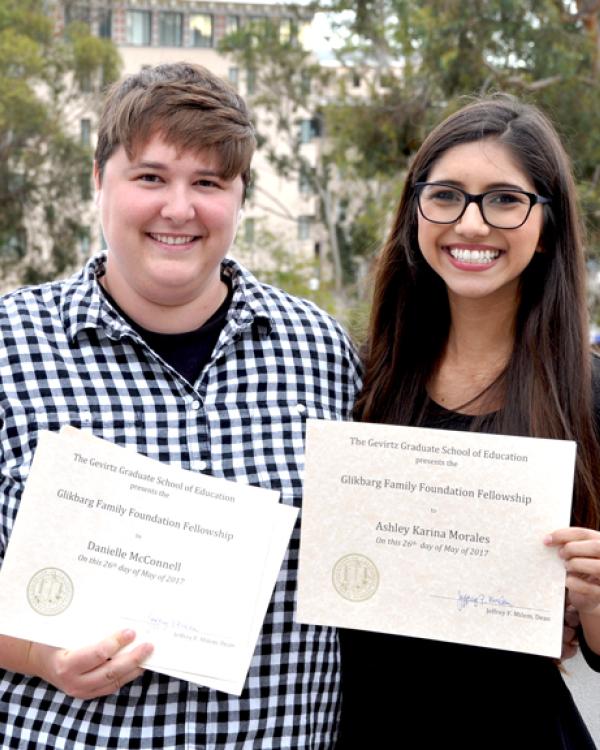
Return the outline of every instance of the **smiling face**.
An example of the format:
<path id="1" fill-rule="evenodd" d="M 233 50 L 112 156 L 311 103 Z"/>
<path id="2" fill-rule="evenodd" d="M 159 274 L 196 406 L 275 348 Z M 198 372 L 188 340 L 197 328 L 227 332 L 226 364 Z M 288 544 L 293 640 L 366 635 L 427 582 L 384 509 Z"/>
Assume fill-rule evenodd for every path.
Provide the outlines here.
<path id="1" fill-rule="evenodd" d="M 518 298 L 519 278 L 538 249 L 543 220 L 542 207 L 535 204 L 525 224 L 515 229 L 497 229 L 486 224 L 477 205 L 470 202 L 460 220 L 452 224 L 435 224 L 418 215 L 418 241 L 421 252 L 429 265 L 445 281 L 451 302 L 463 298 L 490 300 L 491 296 L 503 296 L 516 306 Z M 515 161 L 509 149 L 497 141 L 489 139 L 462 144 L 446 151 L 434 164 L 426 178 L 428 182 L 437 182 L 454 185 L 474 195 L 499 188 L 519 189 L 533 193 L 537 192 L 529 177 Z"/>
<path id="2" fill-rule="evenodd" d="M 226 181 L 219 175 L 219 166 L 210 153 L 179 152 L 158 136 L 154 136 L 130 158 L 120 146 L 108 160 L 102 176 L 95 172 L 103 231 L 108 247 L 104 286 L 123 310 L 141 325 L 152 330 L 168 332 L 191 330 L 198 327 L 214 313 L 225 297 L 226 289 L 220 277 L 220 264 L 233 242 L 242 201 L 243 187 L 241 176 Z"/>

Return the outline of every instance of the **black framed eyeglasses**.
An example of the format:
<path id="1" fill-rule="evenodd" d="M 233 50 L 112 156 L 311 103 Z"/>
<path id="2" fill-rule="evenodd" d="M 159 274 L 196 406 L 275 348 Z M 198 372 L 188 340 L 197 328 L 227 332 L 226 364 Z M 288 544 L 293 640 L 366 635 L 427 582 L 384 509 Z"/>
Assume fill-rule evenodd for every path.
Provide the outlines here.
<path id="1" fill-rule="evenodd" d="M 551 203 L 551 199 L 519 189 L 496 189 L 477 194 L 471 194 L 455 186 L 443 183 L 427 182 L 417 182 L 415 185 L 418 207 L 423 218 L 433 223 L 444 224 L 451 224 L 460 220 L 470 203 L 476 203 L 486 224 L 492 227 L 502 229 L 516 229 L 526 222 L 534 205 Z"/>

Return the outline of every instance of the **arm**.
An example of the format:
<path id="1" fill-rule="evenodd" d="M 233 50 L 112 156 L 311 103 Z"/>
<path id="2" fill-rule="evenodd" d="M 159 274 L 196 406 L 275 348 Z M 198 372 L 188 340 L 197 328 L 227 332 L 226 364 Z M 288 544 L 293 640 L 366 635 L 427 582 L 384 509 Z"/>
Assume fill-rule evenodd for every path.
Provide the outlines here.
<path id="1" fill-rule="evenodd" d="M 74 650 L 61 649 L 6 636 L 0 636 L 0 665 L 11 671 L 40 677 L 71 697 L 83 699 L 91 699 L 117 692 L 125 684 L 135 679 L 145 671 L 140 665 L 152 652 L 152 646 L 144 643 L 125 653 L 121 650 L 135 639 L 135 633 L 130 630 L 122 630 L 94 645 Z"/>
<path id="2" fill-rule="evenodd" d="M 558 547 L 558 554 L 563 559 L 567 573 L 566 584 L 570 602 L 578 611 L 584 636 L 589 649 L 596 654 L 600 654 L 600 532 L 584 528 L 572 527 L 556 531 L 546 537 L 544 541 L 545 545 Z"/>

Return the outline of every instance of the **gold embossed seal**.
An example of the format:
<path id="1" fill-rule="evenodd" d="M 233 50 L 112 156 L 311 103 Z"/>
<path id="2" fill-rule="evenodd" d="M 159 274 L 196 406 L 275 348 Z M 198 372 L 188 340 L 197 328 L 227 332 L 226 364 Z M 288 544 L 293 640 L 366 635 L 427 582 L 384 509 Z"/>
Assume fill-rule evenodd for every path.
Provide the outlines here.
<path id="1" fill-rule="evenodd" d="M 360 554 L 349 554 L 337 561 L 332 570 L 332 580 L 335 590 L 345 599 L 356 602 L 364 601 L 372 597 L 377 590 L 379 583 L 379 574 L 376 566 L 369 558 Z"/>
<path id="2" fill-rule="evenodd" d="M 71 579 L 64 571 L 56 568 L 44 568 L 35 573 L 30 580 L 27 587 L 27 599 L 33 610 L 39 614 L 51 616 L 60 614 L 66 610 L 72 602 L 74 589 Z"/>

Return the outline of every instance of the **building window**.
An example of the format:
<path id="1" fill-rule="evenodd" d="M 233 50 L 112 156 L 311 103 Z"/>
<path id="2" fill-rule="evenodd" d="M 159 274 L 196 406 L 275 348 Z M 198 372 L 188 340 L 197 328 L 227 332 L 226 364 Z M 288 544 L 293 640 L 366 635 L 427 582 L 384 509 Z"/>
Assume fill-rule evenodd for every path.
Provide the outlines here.
<path id="1" fill-rule="evenodd" d="M 98 37 L 109 39 L 112 37 L 112 14 L 110 9 L 98 9 Z"/>
<path id="2" fill-rule="evenodd" d="M 310 71 L 306 69 L 301 69 L 301 91 L 303 95 L 308 95 L 311 93 L 312 83 L 312 76 Z"/>
<path id="3" fill-rule="evenodd" d="M 256 90 L 256 70 L 252 68 L 248 68 L 246 72 L 246 94 L 250 95 L 254 94 Z"/>
<path id="4" fill-rule="evenodd" d="M 255 218 L 246 218 L 244 221 L 244 238 L 245 242 L 250 243 L 254 242 L 255 236 Z"/>
<path id="5" fill-rule="evenodd" d="M 86 202 L 91 200 L 92 196 L 92 182 L 90 173 L 87 170 L 81 174 L 79 178 L 79 183 L 81 199 Z"/>
<path id="6" fill-rule="evenodd" d="M 354 88 L 356 88 L 360 87 L 361 83 L 361 78 L 359 73 L 355 71 L 352 74 L 352 84 Z"/>
<path id="7" fill-rule="evenodd" d="M 64 6 L 64 22 L 66 26 L 73 22 L 79 22 L 84 23 L 89 26 L 91 18 L 90 5 L 78 5 L 74 3 L 70 3 Z"/>
<path id="8" fill-rule="evenodd" d="M 80 120 L 80 141 L 83 146 L 90 146 L 91 142 L 91 123 L 90 119 L 85 118 Z"/>
<path id="9" fill-rule="evenodd" d="M 306 119 L 302 119 L 300 123 L 300 141 L 302 144 L 309 143 L 311 139 L 311 132 L 312 134 L 311 125 L 311 121 Z"/>
<path id="10" fill-rule="evenodd" d="M 239 83 L 239 67 L 230 67 L 228 70 L 228 79 L 231 84 L 235 87 L 237 87 Z"/>
<path id="11" fill-rule="evenodd" d="M 87 259 L 90 254 L 91 243 L 89 233 L 87 230 L 80 238 L 79 243 L 79 248 L 80 254 L 83 259 Z"/>
<path id="12" fill-rule="evenodd" d="M 246 27 L 248 31 L 250 31 L 260 37 L 264 36 L 267 30 L 267 18 L 264 16 L 250 16 L 247 23 Z"/>
<path id="13" fill-rule="evenodd" d="M 144 46 L 149 46 L 151 43 L 151 11 L 142 11 L 134 10 L 126 12 L 126 40 L 128 44 Z"/>
<path id="14" fill-rule="evenodd" d="M 279 42 L 283 45 L 290 43 L 292 39 L 293 27 L 291 19 L 281 19 L 279 26 Z"/>
<path id="15" fill-rule="evenodd" d="M 249 37 L 250 44 L 253 48 L 257 48 L 265 38 L 267 36 L 267 32 L 273 28 L 267 22 L 267 18 L 263 16 L 249 16 L 245 22 L 244 27 L 244 31 Z"/>
<path id="16" fill-rule="evenodd" d="M 315 118 L 301 120 L 300 125 L 300 142 L 304 144 L 308 143 L 312 140 L 321 136 L 321 123 L 320 119 L 315 117 Z"/>
<path id="17" fill-rule="evenodd" d="M 175 12 L 161 12 L 159 15 L 159 43 L 161 46 L 176 47 L 182 46 L 182 14 Z"/>
<path id="18" fill-rule="evenodd" d="M 311 216 L 304 215 L 298 217 L 298 240 L 306 240 L 310 239 L 311 228 L 313 217 Z"/>
<path id="19" fill-rule="evenodd" d="M 27 237 L 25 231 L 22 229 L 13 229 L 9 237 L 5 236 L 3 242 L 2 251 L 3 257 L 13 260 L 21 258 L 25 255 L 27 248 Z"/>
<path id="20" fill-rule="evenodd" d="M 240 28 L 240 17 L 233 15 L 226 16 L 225 29 L 225 35 L 233 34 L 239 32 Z"/>
<path id="21" fill-rule="evenodd" d="M 299 192 L 304 195 L 308 195 L 313 193 L 313 187 L 312 182 L 308 173 L 304 170 L 299 173 Z"/>
<path id="22" fill-rule="evenodd" d="M 93 88 L 92 81 L 92 77 L 89 71 L 84 71 L 78 76 L 80 91 L 83 93 L 90 93 Z"/>
<path id="23" fill-rule="evenodd" d="M 189 18 L 189 26 L 191 33 L 191 46 L 198 47 L 208 48 L 213 46 L 213 16 L 209 14 L 192 14 Z"/>

